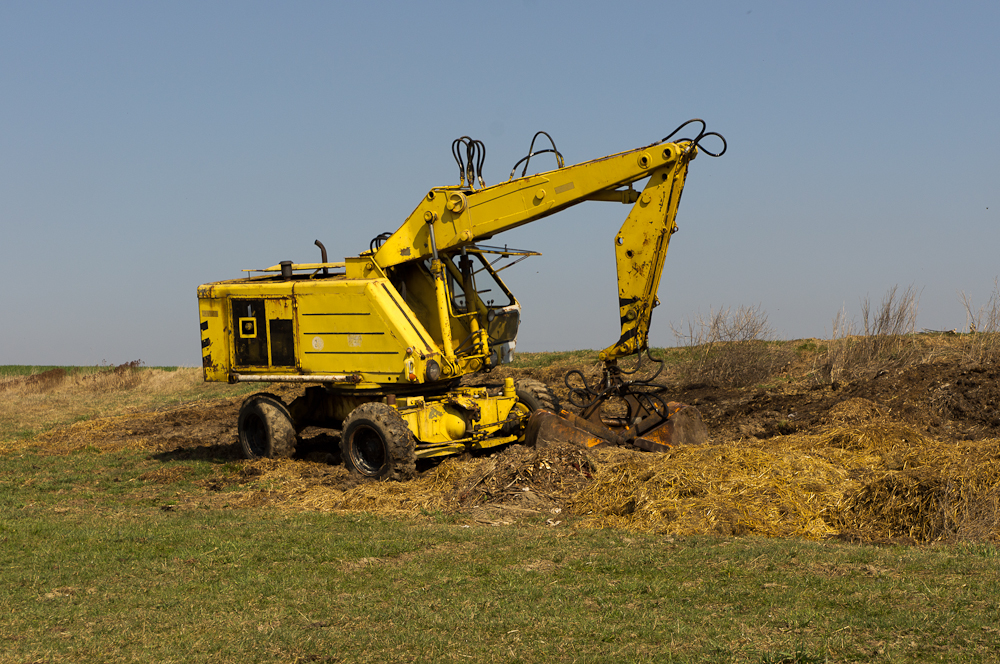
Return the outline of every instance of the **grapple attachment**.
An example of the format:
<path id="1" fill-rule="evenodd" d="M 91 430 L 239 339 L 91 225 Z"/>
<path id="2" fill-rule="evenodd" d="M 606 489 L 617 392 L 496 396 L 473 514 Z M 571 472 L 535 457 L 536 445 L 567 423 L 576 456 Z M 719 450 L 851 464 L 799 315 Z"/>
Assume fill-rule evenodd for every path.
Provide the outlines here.
<path id="1" fill-rule="evenodd" d="M 639 436 L 634 428 L 616 431 L 601 423 L 586 419 L 569 411 L 561 410 L 559 414 L 546 410 L 535 411 L 529 419 L 525 434 L 525 444 L 532 446 L 544 446 L 558 442 L 566 442 L 587 448 L 611 445 L 618 446 L 629 446 L 652 452 L 665 452 L 679 445 L 695 445 L 707 443 L 708 438 L 707 429 L 701 419 L 699 411 L 695 407 L 675 402 L 670 402 L 671 413 Z"/>
<path id="2" fill-rule="evenodd" d="M 662 370 L 662 363 L 650 378 L 626 380 L 615 362 L 606 363 L 601 383 L 596 388 L 589 385 L 580 371 L 569 371 L 565 379 L 570 392 L 570 402 L 582 409 L 579 415 L 562 409 L 558 414 L 543 410 L 533 413 L 527 426 L 525 438 L 527 444 L 543 445 L 553 442 L 569 442 L 589 448 L 605 445 L 630 446 L 648 451 L 665 452 L 678 445 L 698 445 L 708 442 L 708 432 L 696 407 L 681 403 L 665 401 L 660 395 L 664 388 L 652 382 Z M 612 413 L 605 413 L 605 406 L 613 403 Z M 639 366 L 631 373 L 638 374 Z"/>

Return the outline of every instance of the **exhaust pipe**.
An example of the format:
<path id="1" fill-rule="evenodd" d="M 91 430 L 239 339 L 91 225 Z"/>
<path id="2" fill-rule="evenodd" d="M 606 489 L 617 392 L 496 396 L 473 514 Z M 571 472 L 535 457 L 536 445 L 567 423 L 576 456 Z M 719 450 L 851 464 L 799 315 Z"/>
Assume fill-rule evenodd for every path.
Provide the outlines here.
<path id="1" fill-rule="evenodd" d="M 314 244 L 319 247 L 321 251 L 321 259 L 324 264 L 328 262 L 327 257 L 327 251 L 324 245 L 317 239 Z M 328 275 L 328 268 L 322 268 L 324 276 Z"/>

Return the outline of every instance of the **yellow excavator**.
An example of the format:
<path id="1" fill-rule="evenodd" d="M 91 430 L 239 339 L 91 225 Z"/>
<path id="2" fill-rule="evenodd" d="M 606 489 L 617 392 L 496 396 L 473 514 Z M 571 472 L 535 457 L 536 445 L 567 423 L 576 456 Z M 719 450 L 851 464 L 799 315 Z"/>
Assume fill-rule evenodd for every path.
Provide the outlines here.
<path id="1" fill-rule="evenodd" d="M 239 442 L 245 457 L 289 457 L 294 453 L 298 433 L 310 426 L 341 430 L 340 455 L 352 473 L 371 479 L 406 479 L 414 475 L 417 460 L 576 433 L 584 445 L 614 442 L 657 451 L 686 438 L 704 438 L 695 409 L 663 400 L 649 378 L 640 380 L 619 368 L 619 360 L 648 353 L 648 332 L 664 261 L 690 162 L 700 151 L 719 157 L 726 151 L 725 139 L 700 120 L 688 120 L 660 142 L 567 167 L 549 134 L 538 132 L 506 182 L 487 186 L 482 177 L 486 146 L 466 136 L 452 142 L 452 152 L 459 169 L 459 185 L 432 188 L 397 230 L 374 238 L 368 250 L 342 262 L 328 262 L 325 247 L 317 240 L 322 259 L 315 264 L 284 261 L 243 278 L 201 285 L 198 290 L 205 381 L 308 384 L 302 395 L 287 404 L 274 394 L 256 393 L 243 402 L 238 421 Z M 581 374 L 566 377 L 571 399 L 581 414 L 560 413 L 557 397 L 541 382 L 504 380 L 501 388 L 460 386 L 462 376 L 490 370 L 512 360 L 520 316 L 520 304 L 500 278 L 499 271 L 536 253 L 483 244 L 499 233 L 538 220 L 585 201 L 613 201 L 633 206 L 615 238 L 621 329 L 619 340 L 599 353 L 605 369 L 598 385 L 588 385 Z M 528 166 L 542 154 L 555 157 L 557 169 L 528 175 Z M 605 416 L 601 405 L 610 398 L 622 400 L 626 408 L 615 417 Z M 672 138 L 690 125 L 701 128 L 693 138 Z M 709 136 L 722 144 L 716 153 L 700 145 Z M 552 147 L 534 148 L 540 136 Z M 647 179 L 641 192 L 632 185 Z"/>

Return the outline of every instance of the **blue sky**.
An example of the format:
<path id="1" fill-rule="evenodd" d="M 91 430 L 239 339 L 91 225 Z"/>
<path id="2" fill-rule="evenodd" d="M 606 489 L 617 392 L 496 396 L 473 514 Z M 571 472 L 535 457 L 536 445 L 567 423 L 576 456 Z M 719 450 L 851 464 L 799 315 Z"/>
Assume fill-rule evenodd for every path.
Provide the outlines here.
<path id="1" fill-rule="evenodd" d="M 486 142 L 486 183 L 503 181 L 538 129 L 549 132 L 570 164 L 655 142 L 688 118 L 700 117 L 729 140 L 727 155 L 693 161 L 650 332 L 652 345 L 674 345 L 671 328 L 713 308 L 759 304 L 781 338 L 825 337 L 838 310 L 857 318 L 862 297 L 878 301 L 893 284 L 920 291 L 918 327 L 960 329 L 967 323 L 959 292 L 985 304 L 1000 271 L 995 254 L 1000 243 L 1000 2 L 555 2 L 531 0 L 506 3 L 5 2 L 0 6 L 0 254 L 10 285 L 0 297 L 0 364 L 200 364 L 196 286 L 285 260 L 318 261 L 314 239 L 324 241 L 333 260 L 365 250 L 376 233 L 395 230 L 430 187 L 457 183 L 449 144 L 463 134 Z M 519 351 L 601 348 L 618 339 L 613 238 L 628 208 L 608 203 L 588 203 L 494 239 L 544 253 L 502 274 L 523 305 Z"/>

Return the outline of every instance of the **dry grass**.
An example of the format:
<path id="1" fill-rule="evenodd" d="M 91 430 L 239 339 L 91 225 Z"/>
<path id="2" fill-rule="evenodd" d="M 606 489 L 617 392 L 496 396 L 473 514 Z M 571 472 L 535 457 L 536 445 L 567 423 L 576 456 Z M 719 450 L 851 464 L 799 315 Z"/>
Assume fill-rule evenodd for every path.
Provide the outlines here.
<path id="1" fill-rule="evenodd" d="M 819 375 L 827 381 L 834 381 L 863 374 L 873 374 L 891 367 L 904 365 L 917 352 L 912 336 L 916 329 L 918 293 L 912 285 L 901 291 L 895 285 L 886 292 L 879 307 L 874 307 L 867 296 L 861 303 L 862 317 L 860 328 L 841 310 L 834 319 L 832 337 L 827 355 Z"/>
<path id="2" fill-rule="evenodd" d="M 406 516 L 437 513 L 465 514 L 469 520 L 493 524 L 508 523 L 520 516 L 558 515 L 576 492 L 592 478 L 597 466 L 583 449 L 567 444 L 540 449 L 513 446 L 486 458 L 450 458 L 413 480 L 403 483 L 358 482 L 350 479 L 342 466 L 305 462 L 293 463 L 263 459 L 248 462 L 237 480 L 248 490 L 238 499 L 238 504 L 246 506 L 272 504 L 285 509 L 327 512 L 350 511 Z"/>
<path id="3" fill-rule="evenodd" d="M 96 372 L 85 373 L 56 369 L 28 376 L 6 377 L 0 380 L 0 438 L 5 449 L 21 443 L 53 428 L 79 422 L 91 428 L 109 425 L 99 421 L 94 418 L 134 413 L 184 401 L 245 391 L 249 388 L 203 383 L 201 370 L 196 368 L 181 368 L 171 371 L 140 367 L 138 361 Z"/>
<path id="4" fill-rule="evenodd" d="M 1000 440 L 954 445 L 928 440 L 903 425 L 883 419 L 859 427 L 835 426 L 820 434 L 786 436 L 744 444 L 678 449 L 656 457 L 616 450 L 604 454 L 596 480 L 574 499 L 574 510 L 594 526 L 685 534 L 762 535 L 772 537 L 857 537 L 864 540 L 929 542 L 939 540 L 1000 538 L 997 497 L 1000 487 Z"/>
<path id="5" fill-rule="evenodd" d="M 969 337 L 963 345 L 965 352 L 965 362 L 971 365 L 994 363 L 1000 360 L 1000 283 L 995 281 L 993 290 L 985 305 L 978 308 L 974 307 L 971 299 L 964 292 L 959 295 L 966 311 Z"/>
<path id="6" fill-rule="evenodd" d="M 776 334 L 767 321 L 767 316 L 760 306 L 742 306 L 735 309 L 725 308 L 710 312 L 707 317 L 699 316 L 687 324 L 687 331 L 673 329 L 677 342 L 688 349 L 690 355 L 680 368 L 685 380 L 692 383 L 702 383 L 723 387 L 744 387 L 767 380 L 790 362 L 792 353 L 785 344 L 775 343 Z"/>
<path id="7" fill-rule="evenodd" d="M 505 523 L 527 518 L 557 523 L 572 515 L 589 526 L 671 534 L 715 534 L 813 538 L 843 537 L 877 541 L 1000 540 L 1000 439 L 950 443 L 935 440 L 890 417 L 871 401 L 855 397 L 834 406 L 814 430 L 760 440 L 752 438 L 699 447 L 680 447 L 661 455 L 618 449 L 585 450 L 565 445 L 536 449 L 513 446 L 491 456 L 450 458 L 408 483 L 361 483 L 351 480 L 343 466 L 313 460 L 236 462 L 219 465 L 205 488 L 224 489 L 230 505 L 269 505 L 290 510 L 416 515 L 439 514 L 470 522 Z M 65 376 L 42 389 L 42 380 L 6 387 L 0 417 L 43 423 L 61 420 L 65 425 L 33 439 L 32 445 L 44 452 L 90 449 L 175 449 L 163 430 L 163 405 L 214 386 L 204 386 L 196 369 L 169 372 L 146 369 L 127 376 L 130 388 L 110 377 Z M 172 409 L 185 411 L 171 423 L 203 427 L 216 419 L 233 428 L 233 400 Z M 190 432 L 187 444 L 226 446 L 227 437 Z M 25 444 L 13 437 L 1 446 L 8 451 Z M 155 481 L 171 482 L 174 476 L 163 475 Z"/>

